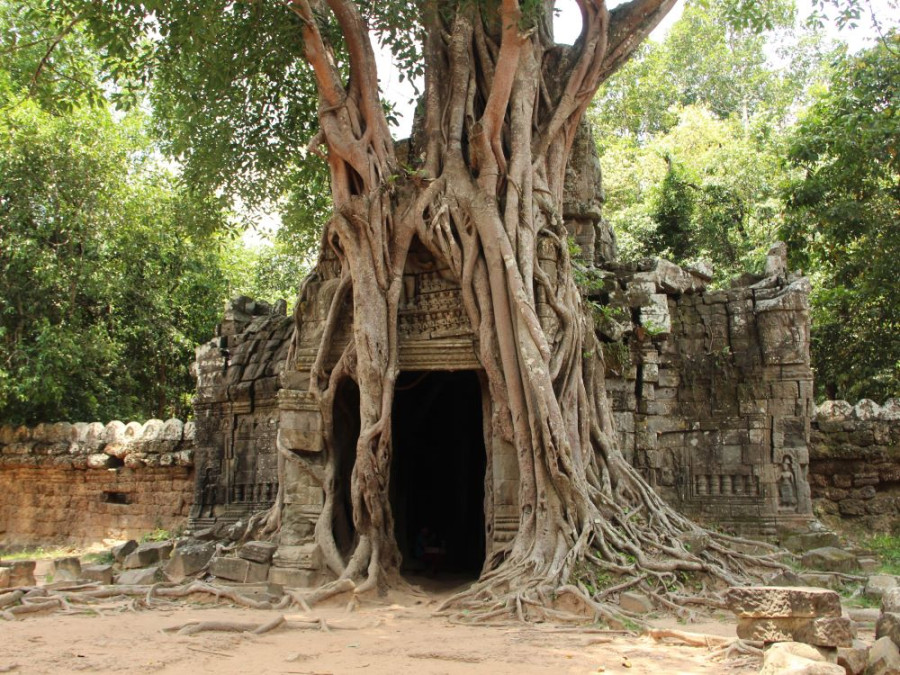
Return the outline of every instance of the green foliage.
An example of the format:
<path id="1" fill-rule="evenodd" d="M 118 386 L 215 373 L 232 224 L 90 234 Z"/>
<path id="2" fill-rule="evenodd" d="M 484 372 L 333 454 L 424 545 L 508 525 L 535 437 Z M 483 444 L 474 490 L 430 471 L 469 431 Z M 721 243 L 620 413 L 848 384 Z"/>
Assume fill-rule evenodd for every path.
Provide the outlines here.
<path id="1" fill-rule="evenodd" d="M 841 55 L 835 60 L 829 86 L 802 118 L 791 138 L 787 162 L 800 173 L 786 190 L 788 217 L 783 232 L 795 265 L 809 270 L 814 283 L 812 349 L 819 395 L 855 400 L 862 396 L 879 399 L 900 395 L 900 298 L 897 293 L 897 261 L 900 256 L 900 155 L 897 144 L 900 132 L 900 35 L 894 33 L 886 41 L 856 57 Z"/>
<path id="2" fill-rule="evenodd" d="M 865 542 L 865 546 L 873 551 L 879 556 L 882 566 L 880 571 L 885 574 L 900 575 L 900 537 L 896 534 L 885 534 L 873 537 Z"/>
<path id="3" fill-rule="evenodd" d="M 64 115 L 50 114 L 26 98 L 0 118 L 0 407 L 3 422 L 110 419 L 187 414 L 193 382 L 188 369 L 195 345 L 211 335 L 227 286 L 212 232 L 221 228 L 221 205 L 192 193 L 155 163 L 137 116 L 116 123 L 104 109 L 80 110 Z"/>

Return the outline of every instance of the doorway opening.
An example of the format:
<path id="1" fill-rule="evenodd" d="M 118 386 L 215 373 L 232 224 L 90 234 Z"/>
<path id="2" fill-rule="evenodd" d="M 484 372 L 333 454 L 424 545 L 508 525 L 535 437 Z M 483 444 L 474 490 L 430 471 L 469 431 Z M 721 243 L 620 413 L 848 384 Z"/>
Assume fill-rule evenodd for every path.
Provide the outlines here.
<path id="1" fill-rule="evenodd" d="M 353 513 L 351 491 L 351 481 L 360 429 L 360 391 L 354 380 L 347 378 L 339 384 L 335 395 L 333 414 L 333 427 L 335 458 L 334 514 L 332 528 L 335 542 L 340 552 L 345 558 L 350 555 L 356 544 L 356 533 L 353 521 Z"/>
<path id="2" fill-rule="evenodd" d="M 395 521 L 395 536 L 403 558 L 403 571 L 407 573 L 474 578 L 479 577 L 485 558 L 485 539 L 484 492 L 486 457 L 482 419 L 482 387 L 476 371 L 425 371 L 421 372 L 403 372 L 398 379 L 393 407 L 393 454 L 391 476 L 391 503 Z"/>

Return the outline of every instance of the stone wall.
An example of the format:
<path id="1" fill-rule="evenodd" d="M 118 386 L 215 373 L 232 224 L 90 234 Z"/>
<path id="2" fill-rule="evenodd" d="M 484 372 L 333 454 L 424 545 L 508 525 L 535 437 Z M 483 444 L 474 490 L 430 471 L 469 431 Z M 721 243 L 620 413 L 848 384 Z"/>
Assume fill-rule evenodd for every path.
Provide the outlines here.
<path id="1" fill-rule="evenodd" d="M 855 526 L 872 533 L 892 532 L 900 535 L 900 423 L 900 399 L 891 399 L 881 406 L 865 398 L 854 406 L 844 401 L 828 401 L 819 406 L 812 424 L 810 444 L 810 482 L 816 513 L 826 519 L 839 517 L 844 521 L 843 526 Z"/>
<path id="2" fill-rule="evenodd" d="M 218 522 L 232 522 L 269 507 L 274 502 L 278 488 L 276 435 L 278 427 L 277 393 L 282 388 L 279 379 L 287 353 L 293 328 L 293 320 L 286 316 L 286 303 L 281 301 L 272 306 L 243 296 L 227 302 L 223 321 L 218 327 L 215 339 L 199 347 L 196 354 L 197 394 L 194 400 L 197 484 L 191 518 L 193 527 L 201 527 Z"/>
<path id="3" fill-rule="evenodd" d="M 56 544 L 86 544 L 108 538 L 136 537 L 155 528 L 176 529 L 185 525 L 194 489 L 193 454 L 193 424 L 172 419 L 167 421 L 151 420 L 144 424 L 137 423 L 43 424 L 33 427 L 0 427 L 0 549 L 24 546 Z"/>
<path id="4" fill-rule="evenodd" d="M 811 500 L 807 481 L 809 424 L 813 412 L 812 377 L 809 361 L 808 279 L 787 271 L 783 244 L 772 249 L 766 275 L 740 278 L 729 289 L 708 290 L 709 270 L 681 268 L 661 259 L 626 265 L 607 265 L 603 274 L 604 291 L 594 296 L 599 308 L 597 320 L 607 368 L 607 384 L 623 452 L 657 490 L 677 508 L 705 522 L 748 534 L 773 535 L 780 529 L 803 530 L 811 520 Z"/>

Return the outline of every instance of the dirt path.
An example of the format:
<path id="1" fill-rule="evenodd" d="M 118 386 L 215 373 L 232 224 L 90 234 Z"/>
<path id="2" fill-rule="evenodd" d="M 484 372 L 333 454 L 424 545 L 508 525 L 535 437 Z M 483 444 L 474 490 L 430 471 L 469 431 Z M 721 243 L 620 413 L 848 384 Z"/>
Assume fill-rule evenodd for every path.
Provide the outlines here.
<path id="1" fill-rule="evenodd" d="M 280 613 L 210 605 L 182 604 L 141 612 L 119 611 L 97 614 L 32 616 L 13 623 L 0 622 L 0 672 L 30 673 L 91 672 L 227 673 L 300 673 L 310 675 L 354 673 L 444 673 L 448 674 L 611 673 L 674 675 L 681 673 L 752 673 L 754 668 L 730 668 L 711 660 L 705 649 L 655 644 L 648 638 L 578 631 L 547 625 L 471 626 L 455 625 L 431 614 L 441 595 L 424 597 L 398 596 L 383 604 L 367 604 L 349 613 L 342 604 L 316 608 L 312 614 L 326 619 L 332 630 L 280 630 L 261 636 L 227 633 L 204 633 L 189 637 L 166 633 L 162 630 L 194 621 L 235 621 L 262 624 Z M 734 635 L 734 625 L 711 620 L 682 629 L 727 636 Z M 675 626 L 670 620 L 658 624 Z"/>

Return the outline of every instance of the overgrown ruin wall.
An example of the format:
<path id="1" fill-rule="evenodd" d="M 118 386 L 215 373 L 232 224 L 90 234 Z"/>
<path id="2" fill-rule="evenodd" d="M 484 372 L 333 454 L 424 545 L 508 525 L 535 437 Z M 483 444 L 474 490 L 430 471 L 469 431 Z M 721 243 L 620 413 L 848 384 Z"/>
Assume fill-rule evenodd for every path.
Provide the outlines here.
<path id="1" fill-rule="evenodd" d="M 628 265 L 607 264 L 603 273 L 603 291 L 594 295 L 607 370 L 607 388 L 613 404 L 620 443 L 625 455 L 675 507 L 705 522 L 748 534 L 775 535 L 780 529 L 803 530 L 812 517 L 808 481 L 810 420 L 813 414 L 812 377 L 809 361 L 808 279 L 786 271 L 786 251 L 781 244 L 771 250 L 765 276 L 746 276 L 725 290 L 707 290 L 708 273 L 701 269 L 684 269 L 658 258 Z"/>
<path id="2" fill-rule="evenodd" d="M 900 533 L 900 399 L 890 399 L 882 407 L 870 400 L 863 399 L 854 406 L 844 401 L 828 401 L 819 406 L 812 424 L 810 449 L 811 463 L 809 476 L 815 512 L 828 522 L 831 518 L 840 517 L 846 527 L 869 533 Z"/>
<path id="3" fill-rule="evenodd" d="M 151 420 L 144 424 L 137 423 L 43 424 L 33 427 L 0 427 L 0 549 L 35 545 L 92 543 L 108 538 L 137 537 L 155 528 L 178 529 L 185 524 L 194 491 L 193 452 L 193 424 L 173 419 L 167 421 Z"/>

